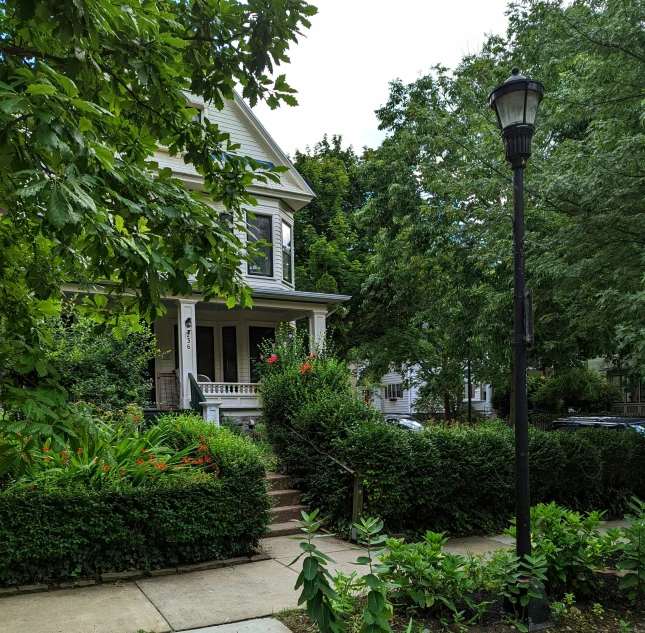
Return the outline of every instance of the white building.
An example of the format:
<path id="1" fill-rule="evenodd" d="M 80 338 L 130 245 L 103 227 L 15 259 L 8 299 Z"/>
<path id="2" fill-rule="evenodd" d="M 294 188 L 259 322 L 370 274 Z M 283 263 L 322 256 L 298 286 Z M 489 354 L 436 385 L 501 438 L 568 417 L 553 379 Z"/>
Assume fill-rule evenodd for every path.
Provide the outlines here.
<path id="1" fill-rule="evenodd" d="M 390 372 L 381 378 L 381 385 L 378 389 L 372 390 L 365 396 L 386 416 L 390 415 L 399 416 L 410 416 L 414 417 L 423 415 L 416 403 L 419 392 L 419 385 L 415 378 L 415 369 L 411 369 L 405 374 Z M 493 413 L 492 402 L 493 387 L 485 383 L 471 383 L 471 392 L 473 412 L 488 416 Z M 468 397 L 467 382 L 465 382 L 463 399 L 464 409 L 467 409 Z M 437 413 L 442 413 L 444 408 L 438 407 Z M 405 384 L 411 385 L 405 389 Z"/>
<path id="2" fill-rule="evenodd" d="M 158 346 L 164 353 L 156 358 L 151 368 L 155 382 L 155 406 L 163 408 L 189 408 L 197 392 L 188 375 L 194 377 L 209 404 L 208 408 L 213 414 L 219 409 L 231 416 L 256 415 L 259 409 L 257 378 L 254 366 L 260 356 L 259 347 L 265 339 L 271 339 L 281 323 L 307 319 L 311 341 L 324 337 L 328 308 L 350 298 L 346 296 L 296 291 L 294 284 L 294 214 L 313 198 L 314 194 L 244 101 L 236 95 L 235 99 L 226 102 L 223 111 L 196 98 L 190 105 L 230 135 L 231 141 L 240 145 L 239 154 L 277 166 L 287 166 L 287 171 L 281 174 L 279 183 L 256 183 L 248 189 L 259 203 L 250 209 L 255 218 L 248 217 L 248 227 L 254 235 L 273 244 L 266 248 L 266 258 L 259 258 L 253 266 L 245 264 L 242 274 L 252 289 L 253 309 L 227 308 L 224 298 L 203 302 L 199 288 L 194 288 L 191 296 L 168 296 L 164 301 L 168 313 L 153 324 Z M 182 180 L 188 189 L 198 190 L 204 186 L 196 170 L 179 156 L 172 157 L 161 148 L 155 155 L 160 167 L 172 169 L 174 176 Z M 103 292 L 98 284 L 89 290 L 67 287 L 68 292 Z M 253 239 L 242 232 L 240 239 Z"/>

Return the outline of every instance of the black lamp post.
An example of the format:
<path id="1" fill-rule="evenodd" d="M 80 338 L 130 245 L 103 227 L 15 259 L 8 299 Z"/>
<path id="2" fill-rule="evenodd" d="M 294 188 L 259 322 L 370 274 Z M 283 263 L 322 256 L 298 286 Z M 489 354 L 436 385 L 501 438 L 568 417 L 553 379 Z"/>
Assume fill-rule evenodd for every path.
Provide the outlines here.
<path id="1" fill-rule="evenodd" d="M 513 68 L 511 77 L 492 91 L 489 96 L 489 104 L 496 114 L 504 144 L 505 155 L 513 171 L 514 211 L 513 215 L 514 261 L 514 374 L 516 485 L 516 554 L 522 558 L 531 554 L 528 415 L 526 376 L 526 348 L 533 341 L 530 326 L 532 322 L 531 307 L 525 291 L 524 250 L 524 217 L 523 184 L 524 169 L 531 154 L 531 142 L 539 106 L 545 89 L 541 83 L 521 76 L 518 68 Z M 535 624 L 530 629 L 546 628 L 535 622 L 531 622 L 531 613 L 536 611 L 529 606 L 529 624 Z"/>

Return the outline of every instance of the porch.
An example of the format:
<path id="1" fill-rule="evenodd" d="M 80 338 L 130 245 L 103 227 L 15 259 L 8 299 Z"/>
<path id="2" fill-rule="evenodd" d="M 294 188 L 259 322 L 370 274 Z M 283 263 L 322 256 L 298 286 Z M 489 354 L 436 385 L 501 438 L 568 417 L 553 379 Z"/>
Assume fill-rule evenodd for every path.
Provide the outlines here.
<path id="1" fill-rule="evenodd" d="M 262 345 L 265 340 L 271 340 L 282 323 L 294 324 L 301 319 L 307 319 L 311 347 L 324 338 L 329 308 L 350 298 L 345 296 L 270 289 L 253 289 L 253 309 L 227 308 L 224 301 L 203 302 L 197 296 L 176 298 L 165 302 L 167 313 L 153 324 L 161 354 L 154 359 L 154 367 L 149 367 L 155 378 L 154 406 L 163 409 L 186 409 L 199 407 L 195 400 L 197 392 L 204 400 L 205 416 L 214 420 L 219 418 L 219 413 L 233 417 L 256 416 L 261 408 L 258 391 L 258 378 L 256 366 L 260 359 Z M 191 376 L 194 384 L 191 395 Z"/>

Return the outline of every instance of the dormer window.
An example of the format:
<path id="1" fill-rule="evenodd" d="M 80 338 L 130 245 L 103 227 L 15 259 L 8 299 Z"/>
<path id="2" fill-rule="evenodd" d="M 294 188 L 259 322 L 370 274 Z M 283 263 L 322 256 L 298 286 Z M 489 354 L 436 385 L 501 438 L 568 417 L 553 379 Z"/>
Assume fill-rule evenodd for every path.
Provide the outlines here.
<path id="1" fill-rule="evenodd" d="M 257 241 L 262 240 L 271 244 L 273 240 L 272 237 L 272 216 L 264 215 L 257 215 L 253 218 L 247 213 L 248 241 L 252 243 Z M 260 250 L 266 255 L 257 257 L 253 262 L 248 264 L 248 274 L 251 275 L 273 277 L 273 247 L 270 245 L 261 247 Z"/>

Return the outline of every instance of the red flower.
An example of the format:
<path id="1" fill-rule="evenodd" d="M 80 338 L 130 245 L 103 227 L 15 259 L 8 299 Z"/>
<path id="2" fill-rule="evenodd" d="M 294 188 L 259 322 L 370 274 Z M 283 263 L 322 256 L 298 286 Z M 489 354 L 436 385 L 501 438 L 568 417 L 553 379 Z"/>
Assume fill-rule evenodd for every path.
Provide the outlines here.
<path id="1" fill-rule="evenodd" d="M 136 463 L 140 465 L 144 463 L 144 460 L 142 459 L 138 459 L 137 458 Z"/>
<path id="2" fill-rule="evenodd" d="M 83 449 L 79 448 L 77 451 L 77 454 L 80 455 L 83 453 Z"/>
<path id="3" fill-rule="evenodd" d="M 208 451 L 208 446 L 204 444 L 203 444 L 199 446 L 197 450 L 199 452 L 204 452 Z"/>
<path id="4" fill-rule="evenodd" d="M 50 450 L 50 446 L 44 446 L 43 450 L 46 452 L 49 452 Z"/>
<path id="5" fill-rule="evenodd" d="M 314 359 L 316 355 L 315 352 L 313 352 L 308 356 L 309 360 L 310 360 Z"/>
<path id="6" fill-rule="evenodd" d="M 192 460 L 192 458 L 190 457 L 186 457 L 182 459 L 183 463 L 190 463 Z"/>
<path id="7" fill-rule="evenodd" d="M 33 482 L 30 486 L 31 490 L 32 489 L 36 486 L 35 485 Z"/>
<path id="8" fill-rule="evenodd" d="M 45 457 L 44 461 L 47 462 L 51 461 L 50 460 L 50 457 Z"/>
<path id="9" fill-rule="evenodd" d="M 102 468 L 103 471 L 108 471 L 112 468 L 108 465 L 103 465 Z"/>
<path id="10" fill-rule="evenodd" d="M 268 365 L 269 364 L 272 364 L 278 361 L 278 356 L 275 354 L 271 354 L 267 360 Z"/>
<path id="11" fill-rule="evenodd" d="M 134 417 L 132 418 L 136 421 L 140 420 L 141 418 L 141 416 L 139 415 L 132 416 Z"/>
<path id="12" fill-rule="evenodd" d="M 312 367 L 309 363 L 305 363 L 300 367 L 300 371 L 303 373 L 307 373 L 311 372 L 312 368 Z"/>

